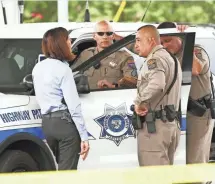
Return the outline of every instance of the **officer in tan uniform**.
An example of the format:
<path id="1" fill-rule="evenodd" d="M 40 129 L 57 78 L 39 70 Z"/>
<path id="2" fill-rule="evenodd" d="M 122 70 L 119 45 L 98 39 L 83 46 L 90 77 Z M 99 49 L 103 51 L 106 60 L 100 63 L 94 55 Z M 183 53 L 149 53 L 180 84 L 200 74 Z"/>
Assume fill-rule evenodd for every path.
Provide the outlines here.
<path id="1" fill-rule="evenodd" d="M 186 122 L 187 126 L 186 143 L 186 164 L 199 163 L 207 163 L 209 160 L 211 142 L 214 123 L 213 119 L 211 118 L 210 103 L 211 88 L 210 81 L 210 72 L 209 59 L 205 50 L 199 45 L 195 45 L 194 50 L 191 87 L 189 96 L 189 100 L 187 110 L 187 115 Z M 161 40 L 164 47 L 177 57 L 182 63 L 182 54 L 183 53 L 182 46 L 182 41 L 180 38 L 172 36 L 162 36 Z M 176 28 L 175 24 L 171 22 L 164 22 L 159 25 L 158 28 Z M 197 112 L 199 108 L 195 105 L 199 105 L 201 107 L 201 111 Z"/>
<path id="2" fill-rule="evenodd" d="M 88 69 L 85 73 L 88 77 L 89 84 L 91 89 L 103 88 L 105 87 L 109 88 L 113 88 L 117 87 L 122 84 L 122 80 L 124 77 L 128 77 L 134 82 L 134 86 L 136 85 L 137 77 L 137 73 L 136 68 L 133 57 L 129 53 L 125 51 L 118 51 L 101 60 L 99 64 Z M 92 47 L 85 50 L 81 53 L 76 62 L 71 68 L 74 68 L 81 64 L 94 55 L 106 48 L 110 46 L 113 42 L 114 37 L 114 33 L 112 28 L 108 21 L 100 21 L 95 25 L 95 29 L 94 38 L 97 44 L 97 47 Z"/>
<path id="3" fill-rule="evenodd" d="M 137 96 L 134 101 L 135 107 L 135 111 L 140 117 L 144 117 L 143 128 L 137 131 L 138 151 L 139 166 L 156 165 L 166 165 L 173 164 L 175 152 L 179 142 L 180 136 L 180 129 L 176 113 L 178 110 L 181 91 L 182 74 L 179 61 L 175 58 L 175 61 L 173 58 L 163 47 L 160 43 L 160 37 L 159 33 L 155 27 L 151 25 L 147 25 L 138 29 L 136 37 L 135 49 L 136 49 L 140 56 L 146 57 L 146 60 L 143 65 L 138 76 L 137 89 Z M 175 66 L 179 66 L 178 71 L 175 76 Z M 173 84 L 169 94 L 166 93 L 172 83 Z M 151 114 L 155 118 L 149 118 Z M 174 83 L 173 82 L 174 77 L 176 79 Z M 167 111 L 171 109 L 173 112 Z M 177 65 L 174 65 L 176 61 Z"/>

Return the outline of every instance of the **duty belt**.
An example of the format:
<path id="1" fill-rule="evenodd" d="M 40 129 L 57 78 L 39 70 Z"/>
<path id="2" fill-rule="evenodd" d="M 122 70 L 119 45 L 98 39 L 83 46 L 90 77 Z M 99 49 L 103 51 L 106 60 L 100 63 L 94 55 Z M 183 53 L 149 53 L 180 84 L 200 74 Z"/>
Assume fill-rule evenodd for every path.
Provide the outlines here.
<path id="1" fill-rule="evenodd" d="M 204 105 L 208 108 L 210 108 L 211 99 L 209 98 L 210 99 L 205 99 L 205 97 L 202 98 L 195 101 L 197 101 L 198 102 L 203 105 Z"/>
<path id="2" fill-rule="evenodd" d="M 159 119 L 162 117 L 162 111 L 160 110 L 156 111 L 155 112 L 155 116 L 158 120 Z"/>
<path id="3" fill-rule="evenodd" d="M 196 116 L 201 117 L 204 115 L 207 110 L 207 109 L 211 109 L 211 98 L 210 94 L 208 95 L 207 95 L 203 97 L 196 100 L 195 100 L 190 97 L 189 97 L 187 109 L 190 113 Z"/>
<path id="4" fill-rule="evenodd" d="M 207 95 L 203 97 L 196 100 L 193 100 L 204 106 L 208 109 L 209 107 L 210 109 L 211 101 L 211 96 L 209 95 Z M 188 103 L 188 110 L 189 108 L 189 104 L 192 100 L 193 99 L 189 98 Z"/>
<path id="5" fill-rule="evenodd" d="M 157 110 L 159 111 L 155 111 L 155 118 L 157 119 L 161 119 L 162 117 L 162 110 Z M 174 112 L 177 114 L 176 120 L 177 119 L 178 119 L 181 113 L 177 111 Z M 165 109 L 164 111 L 166 112 Z"/>

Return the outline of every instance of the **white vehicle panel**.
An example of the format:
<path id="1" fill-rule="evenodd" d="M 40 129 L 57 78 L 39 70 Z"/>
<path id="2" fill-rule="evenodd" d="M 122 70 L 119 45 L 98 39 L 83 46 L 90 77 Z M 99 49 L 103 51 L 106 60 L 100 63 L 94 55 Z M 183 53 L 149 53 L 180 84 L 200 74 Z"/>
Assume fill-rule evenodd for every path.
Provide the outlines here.
<path id="1" fill-rule="evenodd" d="M 133 104 L 133 100 L 136 95 L 136 89 L 127 89 L 125 90 L 113 90 L 92 92 L 84 95 L 82 93 L 80 96 L 82 104 L 82 108 L 84 113 L 84 117 L 86 121 L 86 125 L 89 132 L 96 139 L 90 141 L 91 149 L 87 160 L 78 164 L 81 169 L 100 168 L 104 168 L 131 167 L 138 167 L 137 148 L 137 141 L 135 137 L 136 134 L 129 121 L 126 128 L 126 119 L 127 117 L 131 118 L 132 113 L 129 106 Z M 185 164 L 185 135 L 183 131 L 177 151 L 175 160 L 175 164 Z M 121 110 L 124 114 L 125 118 L 122 118 L 122 130 L 119 132 L 117 132 L 117 128 L 111 128 L 114 122 L 114 116 L 119 116 Z M 107 116 L 110 112 L 111 116 Z"/>
<path id="2" fill-rule="evenodd" d="M 16 97 L 18 96 L 10 95 L 5 95 L 2 99 L 1 97 L 0 103 L 1 103 L 0 107 L 0 111 L 2 109 L 12 108 L 20 106 L 24 106 L 28 105 L 28 104 L 30 100 L 29 98 L 31 97 L 27 96 L 19 96 L 19 98 Z"/>

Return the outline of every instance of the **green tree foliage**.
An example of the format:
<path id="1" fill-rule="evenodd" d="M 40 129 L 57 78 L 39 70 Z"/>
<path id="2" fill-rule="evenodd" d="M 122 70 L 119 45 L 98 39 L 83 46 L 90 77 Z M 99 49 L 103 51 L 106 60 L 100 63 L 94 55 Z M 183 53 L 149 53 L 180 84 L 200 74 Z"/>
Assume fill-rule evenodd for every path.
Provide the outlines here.
<path id="1" fill-rule="evenodd" d="M 178 1 L 152 1 L 145 17 L 144 22 L 158 22 L 167 21 L 186 22 L 190 22 L 195 24 L 200 23 L 215 23 L 215 2 L 211 0 L 212 1 Z M 26 22 L 57 22 L 57 1 L 25 1 L 24 20 Z M 104 19 L 112 21 L 120 5 L 121 1 L 89 1 L 89 6 L 91 18 L 92 22 Z M 128 0 L 125 7 L 120 17 L 120 22 L 137 22 L 141 20 L 148 5 L 149 1 L 134 1 Z M 80 22 L 84 21 L 84 16 L 86 1 L 81 0 L 77 1 L 69 1 L 69 21 L 74 22 Z M 37 14 L 39 16 L 32 18 L 32 12 L 35 16 L 35 12 L 40 14 L 44 17 L 41 20 L 41 16 Z"/>
<path id="2" fill-rule="evenodd" d="M 56 22 L 57 20 L 57 1 L 24 1 L 24 22 L 28 23 L 39 22 Z M 41 15 L 42 17 L 39 16 Z M 36 16 L 33 16 L 34 15 Z"/>

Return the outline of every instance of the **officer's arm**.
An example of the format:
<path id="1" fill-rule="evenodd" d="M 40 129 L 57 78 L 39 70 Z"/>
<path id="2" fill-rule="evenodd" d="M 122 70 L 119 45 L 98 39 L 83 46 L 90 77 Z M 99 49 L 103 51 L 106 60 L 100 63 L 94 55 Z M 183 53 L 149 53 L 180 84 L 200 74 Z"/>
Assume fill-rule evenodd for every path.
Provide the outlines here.
<path id="1" fill-rule="evenodd" d="M 193 66 L 192 67 L 192 74 L 196 76 L 202 73 L 202 72 L 208 61 L 208 59 L 207 55 L 203 49 L 198 48 L 194 48 Z"/>
<path id="2" fill-rule="evenodd" d="M 121 64 L 121 70 L 123 73 L 123 78 L 118 81 L 118 84 L 121 86 L 126 86 L 135 87 L 137 83 L 137 71 L 135 63 L 133 57 L 131 55 L 127 55 L 127 53 L 125 59 L 123 59 L 123 62 Z"/>
<path id="3" fill-rule="evenodd" d="M 126 57 L 123 62 L 122 65 L 123 76 L 128 76 L 135 77 L 136 79 L 137 75 L 137 70 L 134 59 L 131 55 L 130 55 L 126 56 Z"/>
<path id="4" fill-rule="evenodd" d="M 68 69 L 66 70 L 61 82 L 61 86 L 60 86 L 66 103 L 68 107 L 68 109 L 76 126 L 78 130 L 82 141 L 84 141 L 88 140 L 88 134 L 85 126 L 85 122 L 81 111 L 81 103 L 78 94 L 74 79 L 73 76 L 72 71 L 68 66 Z"/>
<path id="5" fill-rule="evenodd" d="M 148 102 L 156 96 L 160 95 L 163 92 L 166 85 L 165 74 L 165 69 L 162 63 L 159 58 L 155 58 L 157 59 L 152 59 L 147 61 L 148 70 L 147 75 L 147 77 L 148 85 L 140 91 L 139 92 L 135 101 L 135 104 L 138 105 L 144 104 L 148 104 Z"/>

